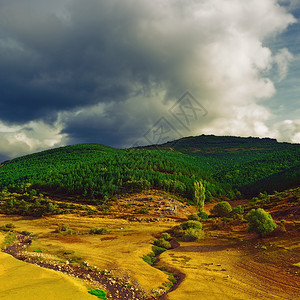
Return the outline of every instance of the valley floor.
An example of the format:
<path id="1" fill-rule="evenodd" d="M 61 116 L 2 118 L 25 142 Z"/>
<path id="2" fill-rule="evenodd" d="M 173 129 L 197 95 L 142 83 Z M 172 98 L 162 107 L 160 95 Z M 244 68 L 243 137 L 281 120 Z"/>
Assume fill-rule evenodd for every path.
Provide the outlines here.
<path id="1" fill-rule="evenodd" d="M 245 228 L 237 228 L 233 230 L 212 230 L 205 228 L 206 238 L 199 242 L 180 243 L 179 247 L 166 251 L 160 255 L 158 264 L 175 273 L 180 273 L 183 280 L 176 289 L 164 295 L 165 299 L 175 300 L 184 299 L 217 299 L 288 299 L 293 300 L 300 299 L 300 269 L 292 265 L 300 261 L 300 245 L 299 236 L 296 231 L 290 235 L 268 237 L 261 239 L 255 235 L 246 233 Z M 168 275 L 143 261 L 142 256 L 150 253 L 155 236 L 170 229 L 181 222 L 183 215 L 175 218 L 171 214 L 166 218 L 153 214 L 146 218 L 142 216 L 135 218 L 122 219 L 116 209 L 115 215 L 106 214 L 93 216 L 63 215 L 39 218 L 34 219 L 15 216 L 0 215 L 0 226 L 9 223 L 16 224 L 16 232 L 27 231 L 32 232 L 35 236 L 28 248 L 23 251 L 29 257 L 64 265 L 86 262 L 100 270 L 105 270 L 123 282 L 130 282 L 133 289 L 143 290 L 148 299 L 152 299 L 153 295 L 168 281 Z M 11 300 L 18 299 L 97 299 L 86 292 L 91 283 L 76 280 L 61 273 L 45 269 L 19 261 L 4 253 L 0 253 L 0 299 Z M 96 227 L 109 229 L 109 233 L 105 235 L 90 235 L 89 230 Z M 55 230 L 65 224 L 72 230 L 72 234 L 60 233 Z M 158 199 L 153 195 L 150 206 L 155 211 Z M 5 234 L 1 233 L 0 237 L 3 244 Z M 186 212 L 192 212 L 193 208 L 187 207 Z M 127 202 L 133 207 L 133 198 Z M 108 299 L 115 299 L 108 293 Z"/>

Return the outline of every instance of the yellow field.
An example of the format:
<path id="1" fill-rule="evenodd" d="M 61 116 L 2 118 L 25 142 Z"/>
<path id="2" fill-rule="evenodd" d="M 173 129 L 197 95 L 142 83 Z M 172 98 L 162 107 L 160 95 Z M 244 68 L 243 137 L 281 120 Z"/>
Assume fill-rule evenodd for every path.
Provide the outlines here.
<path id="1" fill-rule="evenodd" d="M 165 225 L 154 223 L 132 223 L 122 220 L 101 218 L 77 217 L 70 215 L 58 216 L 32 220 L 25 220 L 19 217 L 13 217 L 1 216 L 0 222 L 0 226 L 11 221 L 17 226 L 16 231 L 26 230 L 38 234 L 38 238 L 34 239 L 28 250 L 31 251 L 41 248 L 44 254 L 53 254 L 66 259 L 69 257 L 62 254 L 66 252 L 74 252 L 71 257 L 80 257 L 92 266 L 96 266 L 101 270 L 106 269 L 110 271 L 116 276 L 121 277 L 130 277 L 132 283 L 139 283 L 139 286 L 147 292 L 149 292 L 168 280 L 168 276 L 164 273 L 152 267 L 142 260 L 142 256 L 151 252 L 152 242 L 154 238 L 153 235 L 168 229 L 175 224 Z M 53 233 L 58 224 L 67 224 L 78 234 L 70 235 L 63 235 Z M 87 234 L 88 230 L 93 227 L 104 227 L 110 229 L 110 234 L 104 235 L 91 235 Z"/>
<path id="2" fill-rule="evenodd" d="M 184 243 L 178 248 L 164 252 L 161 256 L 161 264 L 171 266 L 179 270 L 186 275 L 179 288 L 168 294 L 168 300 L 175 300 L 183 299 L 196 300 L 206 300 L 214 299 L 235 300 L 262 299 L 266 300 L 275 299 L 288 299 L 292 300 L 299 299 L 300 282 L 286 275 L 279 272 L 279 269 L 275 268 L 268 264 L 253 261 L 253 256 L 245 253 L 242 248 L 237 247 L 234 243 L 224 240 L 208 239 L 197 243 Z"/>
<path id="3" fill-rule="evenodd" d="M 228 232 L 214 231 L 213 236 L 208 232 L 207 237 L 199 242 L 182 243 L 178 248 L 164 252 L 160 257 L 160 264 L 180 271 L 185 274 L 185 278 L 178 288 L 168 294 L 168 300 L 179 300 L 183 299 L 192 300 L 217 300 L 288 299 L 293 300 L 300 299 L 300 282 L 294 274 L 287 273 L 283 261 L 289 261 L 291 266 L 299 261 L 296 255 L 299 251 L 299 238 L 295 237 L 260 239 L 251 239 L 246 232 Z M 50 257 L 54 256 L 61 260 L 79 259 L 85 261 L 101 270 L 109 270 L 116 276 L 122 278 L 130 278 L 130 283 L 137 283 L 144 291 L 148 292 L 159 287 L 168 280 L 168 275 L 152 267 L 142 260 L 142 256 L 151 252 L 152 242 L 156 234 L 166 231 L 176 224 L 174 221 L 155 223 L 131 222 L 120 219 L 63 215 L 33 219 L 0 215 L 0 226 L 11 222 L 15 224 L 18 231 L 26 230 L 38 235 L 29 247 L 28 252 L 41 249 L 41 255 Z M 96 299 L 87 293 L 87 289 L 80 283 L 57 272 L 44 269 L 18 261 L 7 255 L 0 252 L 0 299 L 78 299 Z M 73 236 L 54 232 L 58 225 L 67 224 L 74 231 Z M 88 234 L 89 229 L 95 227 L 106 227 L 111 233 L 104 235 L 92 235 Z M 266 243 L 268 251 L 262 250 L 260 243 Z"/>
<path id="4" fill-rule="evenodd" d="M 79 281 L 65 275 L 61 273 L 50 270 L 44 269 L 40 267 L 20 261 L 7 254 L 0 252 L 0 300 L 13 300 L 21 299 L 26 300 L 55 299 L 68 300 L 95 299 L 95 297 L 89 294 L 87 288 Z M 0 234 L 0 245 L 4 238 L 4 234 Z"/>

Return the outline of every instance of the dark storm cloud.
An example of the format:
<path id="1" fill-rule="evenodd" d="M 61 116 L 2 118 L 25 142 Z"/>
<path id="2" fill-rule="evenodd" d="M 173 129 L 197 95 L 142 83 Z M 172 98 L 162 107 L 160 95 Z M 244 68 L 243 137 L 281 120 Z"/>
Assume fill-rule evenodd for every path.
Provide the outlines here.
<path id="1" fill-rule="evenodd" d="M 160 72 L 159 65 L 155 64 L 156 58 L 150 55 L 151 49 L 140 51 L 136 45 L 147 48 L 147 45 L 142 45 L 138 40 L 147 34 L 147 29 L 143 32 L 138 32 L 137 15 L 141 14 L 141 19 L 146 12 L 143 6 L 133 8 L 114 1 L 89 1 L 74 1 L 69 8 L 69 19 L 60 18 L 53 13 L 42 9 L 34 12 L 34 1 L 26 3 L 22 1 L 6 1 L 0 4 L 1 47 L 0 66 L 0 83 L 1 103 L 0 118 L 6 121 L 18 123 L 36 119 L 42 119 L 59 111 L 93 104 L 100 102 L 125 100 L 134 90 L 134 86 L 136 82 L 147 86 L 153 71 Z"/>

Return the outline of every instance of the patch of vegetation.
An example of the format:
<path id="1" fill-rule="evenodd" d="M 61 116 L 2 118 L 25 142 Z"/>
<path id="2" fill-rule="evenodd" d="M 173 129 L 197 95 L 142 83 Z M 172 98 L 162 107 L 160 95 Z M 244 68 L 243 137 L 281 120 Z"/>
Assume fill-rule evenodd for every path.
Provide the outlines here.
<path id="1" fill-rule="evenodd" d="M 191 228 L 189 228 L 185 230 L 184 231 L 181 238 L 184 242 L 194 241 L 198 241 L 204 238 L 205 235 L 203 230 L 199 229 Z"/>
<path id="2" fill-rule="evenodd" d="M 227 216 L 231 213 L 232 209 L 231 205 L 226 201 L 222 201 L 220 202 L 214 206 L 212 210 L 211 209 L 211 214 L 217 216 L 221 217 L 225 217 Z"/>
<path id="3" fill-rule="evenodd" d="M 178 238 L 185 242 L 192 241 L 197 241 L 204 238 L 205 234 L 202 228 L 202 224 L 198 221 L 192 220 L 190 220 L 183 223 L 178 226 L 175 226 L 172 230 L 173 235 Z"/>
<path id="4" fill-rule="evenodd" d="M 15 234 L 11 233 L 9 233 L 9 234 L 5 236 L 5 238 L 4 243 L 6 244 L 10 244 L 16 241 L 17 240 L 17 236 Z"/>
<path id="5" fill-rule="evenodd" d="M 191 228 L 196 229 L 202 229 L 202 224 L 198 221 L 190 220 L 185 222 L 180 225 L 179 225 L 181 229 L 186 230 Z"/>
<path id="6" fill-rule="evenodd" d="M 167 249 L 165 248 L 153 245 L 152 248 L 152 250 L 155 256 L 157 256 L 166 251 Z"/>
<path id="7" fill-rule="evenodd" d="M 199 212 L 198 214 L 200 221 L 207 221 L 208 217 L 208 214 L 206 212 L 202 211 L 203 212 Z"/>
<path id="8" fill-rule="evenodd" d="M 145 214 L 149 212 L 151 210 L 149 208 L 143 207 L 142 207 L 139 212 L 141 214 Z"/>
<path id="9" fill-rule="evenodd" d="M 169 241 L 168 241 L 163 238 L 159 238 L 159 239 L 154 240 L 154 242 L 153 242 L 155 246 L 162 248 L 169 249 L 171 249 L 171 245 Z"/>
<path id="10" fill-rule="evenodd" d="M 188 216 L 188 218 L 189 220 L 193 220 L 200 221 L 200 218 L 198 214 L 196 213 L 194 213 Z"/>
<path id="11" fill-rule="evenodd" d="M 232 213 L 234 214 L 241 215 L 244 213 L 244 207 L 240 205 L 237 206 L 232 209 Z"/>
<path id="12" fill-rule="evenodd" d="M 300 268 L 300 262 L 296 263 L 292 265 Z"/>
<path id="13" fill-rule="evenodd" d="M 109 232 L 109 230 L 105 228 L 91 228 L 89 232 L 89 234 L 98 234 L 102 235 L 110 233 Z"/>
<path id="14" fill-rule="evenodd" d="M 58 233 L 60 233 L 68 235 L 72 235 L 73 234 L 73 230 L 69 228 L 69 226 L 65 224 L 61 224 L 63 225 L 58 225 L 57 229 L 53 232 Z"/>
<path id="15" fill-rule="evenodd" d="M 145 262 L 152 266 L 153 266 L 156 261 L 156 258 L 154 253 L 152 252 L 147 255 L 144 255 L 142 258 Z"/>
<path id="16" fill-rule="evenodd" d="M 10 231 L 15 228 L 17 227 L 12 223 L 7 223 L 9 224 L 2 225 L 0 228 L 0 230 L 6 232 Z"/>
<path id="17" fill-rule="evenodd" d="M 93 295 L 97 296 L 100 299 L 107 300 L 106 294 L 103 290 L 97 289 L 90 289 L 88 292 Z"/>
<path id="18" fill-rule="evenodd" d="M 171 240 L 171 237 L 169 233 L 165 232 L 163 233 L 162 234 L 162 238 L 168 241 Z"/>
<path id="19" fill-rule="evenodd" d="M 265 233 L 273 231 L 276 227 L 277 227 L 272 218 L 271 215 L 264 210 L 260 208 L 256 209 L 252 209 L 246 216 L 246 219 L 249 223 L 248 231 L 253 232 L 255 232 L 261 235 Z"/>
<path id="20" fill-rule="evenodd" d="M 41 250 L 43 249 L 35 249 L 37 250 L 33 250 L 33 252 L 40 253 L 44 252 Z"/>

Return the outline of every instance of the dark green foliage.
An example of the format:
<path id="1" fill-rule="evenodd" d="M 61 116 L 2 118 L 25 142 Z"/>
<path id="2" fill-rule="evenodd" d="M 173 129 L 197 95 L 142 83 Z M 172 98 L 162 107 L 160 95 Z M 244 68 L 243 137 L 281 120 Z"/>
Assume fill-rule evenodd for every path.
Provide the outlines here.
<path id="1" fill-rule="evenodd" d="M 232 208 L 230 204 L 226 201 L 222 201 L 220 202 L 214 206 L 215 207 L 211 210 L 211 214 L 216 215 L 214 216 L 224 217 L 228 216 L 232 210 Z"/>
<path id="2" fill-rule="evenodd" d="M 198 214 L 200 221 L 207 221 L 208 217 L 208 214 L 205 212 L 203 211 L 199 213 Z"/>
<path id="3" fill-rule="evenodd" d="M 300 174 L 299 145 L 280 143 L 270 139 L 204 136 L 184 138 L 171 145 L 167 144 L 160 146 L 135 149 L 116 149 L 102 145 L 90 144 L 74 145 L 46 151 L 6 161 L 0 168 L 0 189 L 7 187 L 9 191 L 27 194 L 23 200 L 27 203 L 21 206 L 12 199 L 8 201 L 6 209 L 19 214 L 40 216 L 57 213 L 57 207 L 44 203 L 43 195 L 39 195 L 37 203 L 30 203 L 31 200 L 35 201 L 39 191 L 46 192 L 50 194 L 80 195 L 88 201 L 94 202 L 98 199 L 105 201 L 117 193 L 140 191 L 152 187 L 175 193 L 192 200 L 194 196 L 194 182 L 202 182 L 204 188 L 207 201 L 211 201 L 212 197 L 218 197 L 225 195 L 229 198 L 240 197 L 238 190 L 248 193 L 269 192 L 273 189 L 281 190 L 299 184 Z M 0 196 L 5 197 L 6 189 Z M 172 146 L 175 151 L 168 148 Z"/>
<path id="4" fill-rule="evenodd" d="M 5 187 L 18 192 L 25 183 L 30 183 L 33 190 L 42 190 L 49 193 L 71 195 L 80 195 L 89 200 L 102 199 L 106 201 L 109 197 L 117 193 L 136 192 L 153 187 L 176 193 L 188 198 L 193 199 L 193 184 L 196 179 L 202 179 L 206 191 L 210 191 L 212 195 L 225 194 L 228 188 L 211 178 L 207 169 L 208 165 L 195 157 L 185 154 L 179 154 L 173 151 L 165 150 L 161 151 L 157 150 L 130 149 L 126 150 L 116 149 L 100 145 L 90 144 L 83 144 L 55 149 L 21 157 L 5 163 L 0 169 L 0 189 Z M 49 205 L 44 209 L 46 213 L 52 212 L 52 207 Z M 30 198 L 35 197 L 36 192 L 32 191 Z M 199 170 L 201 170 L 201 178 L 199 178 Z M 24 207 L 26 212 L 29 207 Z"/>
<path id="5" fill-rule="evenodd" d="M 89 232 L 89 234 L 99 234 L 103 235 L 104 234 L 108 234 L 109 232 L 109 230 L 105 228 L 91 228 Z"/>
<path id="6" fill-rule="evenodd" d="M 181 224 L 180 227 L 181 229 L 186 230 L 190 228 L 197 229 L 202 229 L 202 224 L 198 221 L 190 220 L 188 221 L 187 221 Z"/>
<path id="7" fill-rule="evenodd" d="M 157 256 L 166 251 L 168 249 L 160 247 L 153 245 L 152 248 L 152 250 L 155 256 Z"/>
<path id="8" fill-rule="evenodd" d="M 97 296 L 100 299 L 107 300 L 106 294 L 103 290 L 97 289 L 90 289 L 88 292 L 93 295 Z"/>
<path id="9" fill-rule="evenodd" d="M 262 234 L 273 231 L 276 227 L 277 227 L 272 218 L 271 215 L 261 208 L 257 208 L 259 209 L 253 209 L 246 215 L 246 219 L 249 223 L 248 231 L 258 233 L 262 235 Z"/>
<path id="10" fill-rule="evenodd" d="M 159 239 L 154 240 L 154 245 L 159 247 L 167 249 L 171 249 L 171 245 L 169 241 L 167 241 L 163 238 L 159 238 Z"/>

